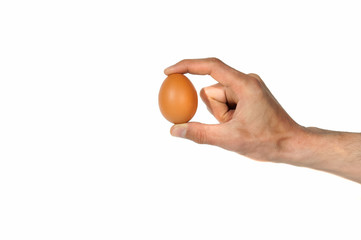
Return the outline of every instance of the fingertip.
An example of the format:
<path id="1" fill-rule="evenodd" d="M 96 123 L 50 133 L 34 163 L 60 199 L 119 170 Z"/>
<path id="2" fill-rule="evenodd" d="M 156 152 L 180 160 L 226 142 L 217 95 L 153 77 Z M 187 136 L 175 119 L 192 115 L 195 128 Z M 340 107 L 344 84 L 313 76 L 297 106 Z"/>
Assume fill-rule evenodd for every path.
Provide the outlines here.
<path id="1" fill-rule="evenodd" d="M 172 126 L 170 130 L 170 134 L 175 137 L 179 137 L 184 138 L 186 134 L 187 126 L 187 124 L 176 124 Z"/>
<path id="2" fill-rule="evenodd" d="M 172 66 L 170 66 L 165 69 L 164 70 L 164 74 L 166 75 L 170 75 L 171 74 L 171 70 Z"/>
<path id="3" fill-rule="evenodd" d="M 167 75 L 179 73 L 184 73 L 184 71 L 182 71 L 182 69 L 179 64 L 179 63 L 172 65 L 168 67 L 164 70 L 164 73 Z"/>
<path id="4" fill-rule="evenodd" d="M 164 70 L 164 73 L 167 75 L 181 73 L 181 74 L 188 73 L 187 62 L 190 60 L 184 59 L 168 67 Z"/>
<path id="5" fill-rule="evenodd" d="M 173 133 L 173 129 L 174 129 L 176 125 L 173 125 L 170 129 L 170 133 L 173 137 L 172 131 Z"/>

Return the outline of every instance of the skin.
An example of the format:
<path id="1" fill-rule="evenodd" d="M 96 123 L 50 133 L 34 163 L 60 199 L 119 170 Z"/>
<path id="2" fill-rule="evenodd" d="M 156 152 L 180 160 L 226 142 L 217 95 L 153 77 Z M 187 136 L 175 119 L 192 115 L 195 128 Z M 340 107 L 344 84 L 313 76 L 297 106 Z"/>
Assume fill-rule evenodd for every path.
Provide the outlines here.
<path id="1" fill-rule="evenodd" d="M 306 128 L 296 123 L 281 106 L 257 74 L 246 74 L 236 70 L 216 58 L 209 58 L 205 59 L 191 59 L 183 60 L 174 65 L 169 67 L 164 71 L 166 75 L 177 73 L 186 73 L 211 76 L 219 83 L 201 89 L 200 95 L 209 110 L 219 122 L 219 124 L 206 124 L 195 122 L 174 125 L 170 130 L 173 136 L 186 138 L 200 144 L 211 144 L 240 154 L 255 160 L 282 163 L 311 168 L 331 173 L 361 183 L 361 133 L 338 132 L 319 129 L 312 127 Z"/>

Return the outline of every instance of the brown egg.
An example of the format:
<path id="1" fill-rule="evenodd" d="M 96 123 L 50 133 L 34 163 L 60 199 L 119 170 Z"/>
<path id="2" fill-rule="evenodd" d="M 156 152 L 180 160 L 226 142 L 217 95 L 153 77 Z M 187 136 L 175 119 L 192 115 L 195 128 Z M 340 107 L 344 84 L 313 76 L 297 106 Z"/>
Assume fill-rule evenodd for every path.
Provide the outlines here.
<path id="1" fill-rule="evenodd" d="M 176 124 L 185 123 L 189 121 L 194 115 L 197 109 L 198 102 L 197 93 L 192 83 L 187 77 L 182 74 L 170 74 L 164 81 L 160 89 L 159 94 L 158 100 L 160 110 L 163 116 L 169 121 Z"/>

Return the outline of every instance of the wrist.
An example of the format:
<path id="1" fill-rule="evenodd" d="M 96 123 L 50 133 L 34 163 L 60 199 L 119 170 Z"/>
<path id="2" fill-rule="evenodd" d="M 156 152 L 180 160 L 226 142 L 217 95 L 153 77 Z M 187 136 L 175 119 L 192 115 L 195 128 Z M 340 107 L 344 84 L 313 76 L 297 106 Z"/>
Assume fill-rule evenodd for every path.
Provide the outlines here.
<path id="1" fill-rule="evenodd" d="M 339 143 L 342 137 L 342 132 L 334 132 L 313 127 L 304 127 L 300 126 L 288 140 L 284 145 L 284 147 L 282 150 L 282 156 L 284 160 L 284 163 L 305 167 L 315 168 L 318 169 L 327 164 L 326 161 L 328 161 L 336 155 L 340 158 L 344 153 L 340 147 Z"/>
<path id="2" fill-rule="evenodd" d="M 319 151 L 325 151 L 326 143 L 328 148 L 332 148 L 338 145 L 334 142 L 338 142 L 334 135 L 332 138 L 326 134 L 331 132 L 313 127 L 300 127 L 294 137 L 290 138 L 289 142 L 287 146 L 287 151 L 284 152 L 287 157 L 287 163 L 298 166 L 305 167 L 314 168 L 318 169 L 322 166 L 326 164 L 325 156 Z"/>
<path id="3" fill-rule="evenodd" d="M 292 131 L 287 132 L 287 135 L 279 139 L 277 143 L 277 153 L 275 156 L 275 162 L 290 164 L 298 166 L 308 167 L 308 166 L 316 164 L 315 162 L 310 160 L 312 155 L 314 151 L 312 146 L 313 142 L 316 142 L 317 136 L 316 129 L 308 128 L 298 125 L 292 129 Z"/>
<path id="4" fill-rule="evenodd" d="M 323 143 L 322 135 L 324 134 L 323 130 L 317 128 L 311 127 L 304 127 L 299 125 L 292 130 L 293 131 L 288 132 L 286 137 L 281 138 L 278 142 L 278 162 L 290 164 L 299 166 L 308 167 L 312 167 L 319 164 L 320 160 L 316 157 L 319 146 Z"/>

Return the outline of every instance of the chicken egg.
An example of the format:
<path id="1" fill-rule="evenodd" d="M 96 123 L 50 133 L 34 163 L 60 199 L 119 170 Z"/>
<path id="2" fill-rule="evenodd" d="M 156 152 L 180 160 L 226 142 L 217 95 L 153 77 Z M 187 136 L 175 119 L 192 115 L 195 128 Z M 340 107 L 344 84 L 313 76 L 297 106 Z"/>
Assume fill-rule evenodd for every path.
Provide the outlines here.
<path id="1" fill-rule="evenodd" d="M 175 124 L 185 123 L 192 119 L 197 109 L 198 104 L 198 100 L 197 93 L 192 83 L 187 77 L 182 74 L 170 74 L 164 81 L 161 86 L 158 97 L 158 101 L 160 110 L 163 116 L 169 121 Z"/>

